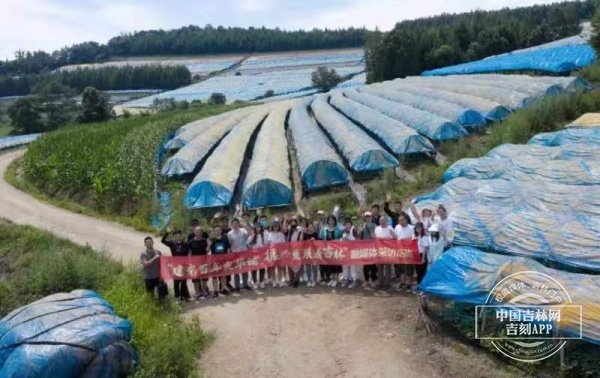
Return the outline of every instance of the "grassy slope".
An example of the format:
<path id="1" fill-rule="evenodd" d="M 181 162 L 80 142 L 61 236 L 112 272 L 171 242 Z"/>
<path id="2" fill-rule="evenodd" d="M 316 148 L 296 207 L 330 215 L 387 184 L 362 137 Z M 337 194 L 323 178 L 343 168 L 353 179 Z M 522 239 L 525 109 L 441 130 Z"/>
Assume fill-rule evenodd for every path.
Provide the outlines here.
<path id="1" fill-rule="evenodd" d="M 13 309 L 52 293 L 67 292 L 76 289 L 90 289 L 98 292 L 111 303 L 118 315 L 129 319 L 134 323 L 133 344 L 140 356 L 140 363 L 134 377 L 187 377 L 197 375 L 196 355 L 211 341 L 212 335 L 203 333 L 197 321 L 188 324 L 180 321 L 178 307 L 170 302 L 160 306 L 157 300 L 149 298 L 145 293 L 139 266 L 124 267 L 108 258 L 105 254 L 81 247 L 31 227 L 14 225 L 0 220 L 0 318 Z"/>

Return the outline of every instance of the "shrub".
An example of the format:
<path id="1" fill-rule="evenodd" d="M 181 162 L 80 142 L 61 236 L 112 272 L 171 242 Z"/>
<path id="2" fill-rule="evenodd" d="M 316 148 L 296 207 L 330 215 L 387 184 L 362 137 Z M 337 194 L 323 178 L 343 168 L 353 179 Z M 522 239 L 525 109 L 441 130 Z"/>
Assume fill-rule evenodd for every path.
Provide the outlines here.
<path id="1" fill-rule="evenodd" d="M 210 97 L 207 102 L 209 104 L 215 105 L 216 104 L 225 104 L 226 102 L 226 98 L 224 94 L 220 93 L 212 93 Z"/>
<path id="2" fill-rule="evenodd" d="M 330 90 L 338 84 L 342 82 L 342 77 L 337 73 L 335 69 L 322 66 L 316 69 L 312 74 L 312 85 L 320 89 L 324 92 L 326 92 Z"/>

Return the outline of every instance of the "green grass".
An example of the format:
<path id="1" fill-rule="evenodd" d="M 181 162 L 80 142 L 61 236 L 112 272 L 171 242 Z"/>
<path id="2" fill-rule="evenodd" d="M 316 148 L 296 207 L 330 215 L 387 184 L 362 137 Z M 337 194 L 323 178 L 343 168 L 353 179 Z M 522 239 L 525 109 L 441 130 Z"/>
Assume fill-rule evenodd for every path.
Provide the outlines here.
<path id="1" fill-rule="evenodd" d="M 13 129 L 13 127 L 8 124 L 7 124 L 0 122 L 0 138 L 8 136 L 12 131 Z"/>
<path id="2" fill-rule="evenodd" d="M 139 266 L 124 267 L 120 264 L 111 260 L 103 253 L 94 251 L 90 248 L 81 247 L 34 228 L 26 226 L 19 226 L 0 220 L 0 305 L 0 318 L 14 309 L 50 294 L 78 289 L 89 289 L 100 293 L 113 307 L 118 315 L 132 321 L 134 327 L 132 342 L 140 357 L 140 364 L 136 369 L 133 377 L 193 377 L 199 375 L 196 361 L 198 354 L 212 341 L 212 335 L 202 332 L 197 318 L 188 323 L 181 320 L 179 307 L 169 301 L 163 304 L 145 294 Z"/>

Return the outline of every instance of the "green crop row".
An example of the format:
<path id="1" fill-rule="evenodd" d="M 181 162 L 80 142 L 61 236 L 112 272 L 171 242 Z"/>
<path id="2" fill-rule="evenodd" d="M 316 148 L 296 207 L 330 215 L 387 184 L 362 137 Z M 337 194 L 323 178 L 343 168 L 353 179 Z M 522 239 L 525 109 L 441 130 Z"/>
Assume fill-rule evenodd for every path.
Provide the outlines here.
<path id="1" fill-rule="evenodd" d="M 165 113 L 150 116 L 110 121 L 106 123 L 72 126 L 47 134 L 30 145 L 21 165 L 26 180 L 51 197 L 62 198 L 69 198 L 83 205 L 111 215 L 127 215 L 136 214 L 149 219 L 152 209 L 153 197 L 158 168 L 156 157 L 159 146 L 167 135 L 181 126 L 192 121 L 231 110 L 232 106 L 217 105 L 198 108 L 190 110 Z"/>

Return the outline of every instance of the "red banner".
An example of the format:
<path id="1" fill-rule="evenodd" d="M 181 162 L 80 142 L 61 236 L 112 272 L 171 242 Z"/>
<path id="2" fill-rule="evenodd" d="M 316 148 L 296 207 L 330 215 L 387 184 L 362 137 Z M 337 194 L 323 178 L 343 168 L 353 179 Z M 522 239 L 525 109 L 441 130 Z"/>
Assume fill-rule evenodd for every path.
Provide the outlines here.
<path id="1" fill-rule="evenodd" d="M 359 265 L 382 264 L 421 264 L 416 240 L 404 241 L 384 239 L 354 241 L 304 241 L 278 244 L 242 252 L 203 256 L 180 256 L 176 257 L 164 256 L 160 258 L 161 270 L 161 278 L 165 280 L 182 279 L 204 279 L 223 276 L 227 276 L 267 268 L 284 266 L 298 266 L 307 264 L 320 265 Z"/>

